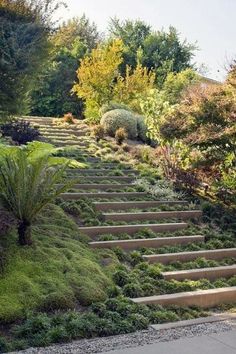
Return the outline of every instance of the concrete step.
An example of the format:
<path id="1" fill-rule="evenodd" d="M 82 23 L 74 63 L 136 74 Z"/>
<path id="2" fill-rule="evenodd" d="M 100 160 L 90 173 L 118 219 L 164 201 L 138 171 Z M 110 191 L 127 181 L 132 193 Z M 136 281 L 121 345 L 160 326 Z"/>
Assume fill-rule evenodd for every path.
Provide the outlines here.
<path id="1" fill-rule="evenodd" d="M 104 173 L 102 174 L 106 175 L 108 171 L 107 169 L 93 169 L 89 168 L 91 169 L 71 169 L 66 171 L 69 171 L 71 173 L 90 174 L 95 174 L 100 173 L 98 174 Z M 139 174 L 138 173 L 138 171 L 133 170 L 129 169 L 131 170 L 118 170 L 120 171 L 126 175 L 126 176 L 128 175 L 130 176 Z M 110 169 L 109 172 L 111 173 L 117 170 L 114 170 Z M 108 176 L 109 175 L 105 176 L 108 177 Z"/>
<path id="2" fill-rule="evenodd" d="M 95 209 L 100 211 L 115 210 L 119 210 L 140 209 L 145 209 L 158 207 L 161 205 L 188 205 L 188 201 L 179 201 L 181 200 L 175 201 L 164 200 L 162 201 L 138 201 L 118 202 L 98 202 L 94 203 Z"/>
<path id="3" fill-rule="evenodd" d="M 98 241 L 90 242 L 90 247 L 95 248 L 107 248 L 111 249 L 114 248 L 119 247 L 124 250 L 134 250 L 139 249 L 144 247 L 147 248 L 157 248 L 165 246 L 174 245 L 183 245 L 190 244 L 194 242 L 204 242 L 205 238 L 201 235 L 196 235 L 192 236 L 188 236 L 168 237 L 164 237 L 144 239 L 133 239 L 125 240 L 103 241 Z"/>
<path id="4" fill-rule="evenodd" d="M 103 216 L 105 221 L 131 221 L 140 220 L 138 221 L 147 220 L 157 220 L 169 218 L 186 219 L 197 218 L 201 216 L 202 215 L 202 211 L 198 210 L 193 210 L 189 211 L 171 211 L 155 212 L 151 212 L 129 213 L 104 213 Z"/>
<path id="5" fill-rule="evenodd" d="M 133 171 L 131 166 L 127 165 L 120 165 L 116 163 L 113 164 L 104 162 L 100 162 L 92 163 L 88 161 L 90 163 L 91 169 L 95 170 L 100 169 L 106 169 L 104 170 L 109 171 L 110 169 L 118 171 L 117 170 L 117 169 L 120 170 L 131 171 L 129 170 Z M 71 171 L 80 172 L 80 169 L 73 168 L 75 169 L 70 169 L 67 171 Z"/>
<path id="6" fill-rule="evenodd" d="M 165 306 L 175 305 L 178 306 L 197 306 L 203 308 L 209 308 L 214 307 L 218 305 L 230 303 L 235 303 L 236 295 L 236 287 L 227 287 L 223 288 L 204 290 L 200 290 L 194 291 L 162 295 L 146 297 L 137 298 L 131 299 L 134 303 L 141 304 L 155 304 Z"/>
<path id="7" fill-rule="evenodd" d="M 163 272 L 162 274 L 165 280 L 174 280 L 181 281 L 186 279 L 195 280 L 203 279 L 214 280 L 218 278 L 229 278 L 235 275 L 236 275 L 236 265 L 231 265 L 227 266 L 214 267 L 195 269 L 187 270 L 173 271 Z"/>
<path id="8" fill-rule="evenodd" d="M 141 231 L 145 229 L 148 229 L 158 233 L 160 232 L 175 231 L 186 229 L 185 228 L 189 225 L 185 223 L 168 223 L 164 224 L 147 224 L 125 225 L 105 226 L 79 227 L 79 231 L 91 237 L 92 237 L 104 234 L 117 234 L 126 233 L 130 235 L 134 234 L 139 231 Z"/>
<path id="9" fill-rule="evenodd" d="M 27 117 L 21 117 L 20 119 L 28 121 L 31 123 L 40 124 L 53 124 L 53 122 L 55 119 L 56 118 L 48 117 L 31 117 L 25 116 Z"/>
<path id="10" fill-rule="evenodd" d="M 236 248 L 227 249 L 206 250 L 198 251 L 185 252 L 173 253 L 162 254 L 148 255 L 143 255 L 143 259 L 148 262 L 151 263 L 157 263 L 168 264 L 174 262 L 180 261 L 181 262 L 186 262 L 195 260 L 199 258 L 203 258 L 213 260 L 221 260 L 227 258 L 232 258 L 236 257 Z"/>
<path id="11" fill-rule="evenodd" d="M 132 186 L 131 184 L 91 184 L 86 184 L 80 183 L 82 184 L 78 184 L 75 186 L 79 186 L 79 189 L 84 190 L 92 190 L 90 189 L 97 190 L 110 190 L 108 189 L 122 190 L 129 187 L 133 187 Z"/>
<path id="12" fill-rule="evenodd" d="M 43 129 L 42 127 L 40 128 L 39 129 L 41 133 L 42 134 L 46 136 L 47 135 L 51 136 L 52 135 L 54 134 L 60 136 L 74 135 L 79 136 L 85 136 L 87 132 L 87 130 L 74 129 L 70 129 L 60 128 L 57 126 L 53 126 L 55 127 L 45 128 Z"/>
<path id="13" fill-rule="evenodd" d="M 82 148 L 86 149 L 88 148 L 88 144 L 80 142 L 81 141 L 72 140 L 74 141 L 61 141 L 51 140 L 50 138 L 50 141 L 53 145 L 58 146 L 78 146 Z"/>
<path id="14" fill-rule="evenodd" d="M 57 135 L 57 136 L 49 134 L 48 135 L 44 133 L 43 135 L 44 139 L 59 141 L 65 142 L 66 141 L 72 141 L 73 138 L 73 141 L 84 142 L 84 139 L 80 139 L 76 136 L 73 133 L 73 137 L 72 134 L 62 135 Z"/>
<path id="15" fill-rule="evenodd" d="M 104 198 L 108 199 L 117 198 L 125 198 L 147 196 L 147 192 L 100 192 L 96 193 L 90 192 L 82 192 L 76 193 L 78 192 L 74 193 L 65 193 L 61 194 L 61 198 L 65 199 L 66 200 L 78 200 L 82 198 Z M 71 188 L 79 189 L 81 188 L 81 184 L 76 184 Z"/>
<path id="16" fill-rule="evenodd" d="M 90 182 L 109 181 L 115 181 L 120 183 L 123 182 L 125 183 L 134 181 L 135 177 L 136 176 L 128 176 L 130 177 L 122 176 L 112 176 L 106 175 L 108 176 L 89 176 L 89 180 Z M 74 175 L 76 176 L 68 176 L 68 178 L 76 178 L 78 177 L 80 181 L 83 181 L 84 179 L 85 183 L 88 179 L 88 176 L 84 175 L 85 176 L 78 176 Z M 129 185 L 132 186 L 132 185 L 133 184 Z"/>

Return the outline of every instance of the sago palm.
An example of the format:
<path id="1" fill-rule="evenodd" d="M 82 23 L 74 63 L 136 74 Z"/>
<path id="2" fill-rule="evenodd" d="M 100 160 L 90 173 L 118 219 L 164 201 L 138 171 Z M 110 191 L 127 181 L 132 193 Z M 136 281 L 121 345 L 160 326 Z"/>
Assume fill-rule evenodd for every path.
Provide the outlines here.
<path id="1" fill-rule="evenodd" d="M 68 159 L 53 157 L 52 154 L 55 150 L 50 144 L 46 144 L 35 142 L 23 147 L 7 147 L 1 146 L 0 153 L 0 202 L 4 208 L 11 212 L 18 221 L 18 229 L 19 243 L 22 245 L 29 245 L 32 243 L 31 226 L 36 217 L 45 206 L 70 187 L 73 182 L 63 184 L 62 181 L 64 172 L 68 165 Z"/>

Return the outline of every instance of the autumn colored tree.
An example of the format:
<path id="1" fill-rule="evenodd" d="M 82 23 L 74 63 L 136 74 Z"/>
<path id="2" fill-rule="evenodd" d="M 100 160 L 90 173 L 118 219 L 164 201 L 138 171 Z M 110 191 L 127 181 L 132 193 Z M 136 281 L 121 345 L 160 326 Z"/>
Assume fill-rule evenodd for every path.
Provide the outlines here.
<path id="1" fill-rule="evenodd" d="M 148 93 L 154 86 L 155 79 L 155 75 L 152 71 L 148 71 L 148 68 L 143 67 L 139 62 L 137 66 L 133 71 L 130 66 L 126 66 L 126 72 L 124 77 L 120 75 L 118 76 L 116 84 L 114 88 L 114 99 L 115 101 L 124 103 L 128 105 L 135 110 L 138 111 L 140 110 L 139 104 L 137 101 L 140 97 L 145 98 Z"/>
<path id="2" fill-rule="evenodd" d="M 73 90 L 77 95 L 86 101 L 86 111 L 85 116 L 96 119 L 99 115 L 99 109 L 103 104 L 112 100 L 114 87 L 116 83 L 116 80 L 119 74 L 118 68 L 122 61 L 123 42 L 117 39 L 106 45 L 101 45 L 92 51 L 90 56 L 87 56 L 81 60 L 79 69 L 77 70 L 78 82 L 74 85 Z"/>

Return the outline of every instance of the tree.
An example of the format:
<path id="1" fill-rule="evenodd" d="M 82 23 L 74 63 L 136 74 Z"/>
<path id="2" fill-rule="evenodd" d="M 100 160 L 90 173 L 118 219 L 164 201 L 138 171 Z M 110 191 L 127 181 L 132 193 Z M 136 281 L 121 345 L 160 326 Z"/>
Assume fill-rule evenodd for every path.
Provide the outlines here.
<path id="1" fill-rule="evenodd" d="M 167 75 L 166 79 L 163 84 L 162 91 L 165 98 L 170 104 L 175 104 L 179 102 L 184 93 L 188 88 L 189 87 L 195 84 L 199 83 L 200 79 L 199 75 L 193 70 L 189 68 L 177 73 L 171 72 Z"/>
<path id="2" fill-rule="evenodd" d="M 82 99 L 78 99 L 75 94 L 72 94 L 71 89 L 76 79 L 76 71 L 78 67 L 78 62 L 80 58 L 82 58 L 87 51 L 87 48 L 79 41 L 75 40 L 71 50 L 70 51 L 65 48 L 61 48 L 61 50 L 54 54 L 53 59 L 52 57 L 38 77 L 37 85 L 31 93 L 31 100 L 30 102 L 32 115 L 45 116 L 62 117 L 65 113 L 70 112 L 77 117 L 81 117 L 83 114 L 83 103 Z"/>
<path id="3" fill-rule="evenodd" d="M 0 5 L 0 103 L 0 114 L 5 115 L 22 113 L 26 111 L 28 100 L 27 102 L 28 93 L 32 86 L 37 72 L 48 54 L 49 46 L 47 40 L 53 25 L 52 16 L 59 6 L 59 2 L 54 0 L 1 0 Z"/>
<path id="4" fill-rule="evenodd" d="M 64 22 L 57 32 L 54 34 L 52 40 L 56 48 L 66 48 L 69 50 L 73 48 L 73 44 L 76 39 L 78 39 L 87 47 L 89 52 L 93 49 L 97 47 L 97 46 L 102 40 L 102 35 L 98 31 L 96 24 L 90 21 L 84 14 L 80 17 L 76 17 L 72 19 L 68 20 L 68 22 Z"/>
<path id="5" fill-rule="evenodd" d="M 51 116 L 58 117 L 63 116 L 67 111 L 78 117 L 83 116 L 83 111 L 84 105 L 82 99 L 78 99 L 75 94 L 72 94 L 71 89 L 76 79 L 76 72 L 79 62 L 84 56 L 89 54 L 93 48 L 97 46 L 101 39 L 100 35 L 95 24 L 90 22 L 84 15 L 80 18 L 75 18 L 62 25 L 51 38 L 51 43 L 53 48 L 50 57 L 42 72 L 38 77 L 37 84 L 31 95 L 31 114 L 43 116 Z"/>
<path id="6" fill-rule="evenodd" d="M 120 68 L 122 74 L 125 74 L 126 70 L 126 64 L 134 68 L 135 68 L 137 64 L 137 51 L 141 48 L 143 48 L 143 44 L 145 40 L 151 33 L 151 27 L 142 21 L 138 20 L 133 21 L 131 20 L 126 20 L 122 23 L 118 18 L 114 18 L 110 20 L 109 31 L 112 38 L 119 38 L 123 41 L 124 45 L 123 59 L 123 63 Z"/>
<path id="7" fill-rule="evenodd" d="M 63 192 L 68 189 L 71 183 L 59 184 L 62 180 L 63 175 L 68 165 L 68 161 L 64 159 L 50 156 L 55 152 L 55 148 L 49 144 L 37 142 L 33 142 L 22 148 L 18 147 L 10 147 L 2 146 L 0 158 L 0 201 L 3 207 L 14 215 L 18 222 L 18 236 L 20 245 L 30 245 L 32 241 L 31 226 L 37 216 L 44 207 Z"/>
<path id="8" fill-rule="evenodd" d="M 92 50 L 91 55 L 81 60 L 79 68 L 77 72 L 78 82 L 74 85 L 73 90 L 78 96 L 86 100 L 86 116 L 95 119 L 99 116 L 99 109 L 103 104 L 112 100 L 114 86 L 116 82 L 116 79 L 119 73 L 118 68 L 122 61 L 123 44 L 121 40 L 113 40 L 112 42 L 106 45 L 101 45 L 97 48 Z"/>
<path id="9" fill-rule="evenodd" d="M 179 72 L 187 68 L 192 67 L 191 61 L 194 55 L 195 45 L 189 43 L 185 40 L 181 42 L 180 35 L 174 27 L 170 27 L 168 31 L 153 31 L 150 26 L 141 21 L 132 21 L 128 20 L 121 22 L 116 18 L 111 20 L 111 22 L 109 30 L 112 38 L 120 38 L 123 42 L 125 46 L 123 56 L 124 60 L 121 69 L 122 76 L 123 74 L 124 76 L 127 63 L 134 69 L 139 61 L 145 67 L 155 72 L 156 76 L 156 81 L 160 87 L 161 87 L 169 72 Z"/>
<path id="10" fill-rule="evenodd" d="M 140 63 L 133 71 L 130 66 L 126 65 L 126 71 L 125 76 L 118 75 L 116 85 L 115 83 L 114 90 L 113 99 L 118 102 L 124 103 L 128 105 L 133 109 L 138 112 L 140 111 L 139 103 L 140 99 L 145 100 L 150 90 L 154 89 L 155 74 L 151 71 L 148 72 L 147 68 L 143 67 Z"/>

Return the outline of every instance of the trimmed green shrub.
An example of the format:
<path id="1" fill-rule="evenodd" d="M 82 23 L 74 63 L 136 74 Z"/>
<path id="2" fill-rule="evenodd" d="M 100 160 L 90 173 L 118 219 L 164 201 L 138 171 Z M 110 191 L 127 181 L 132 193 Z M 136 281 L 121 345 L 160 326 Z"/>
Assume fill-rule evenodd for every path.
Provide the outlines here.
<path id="1" fill-rule="evenodd" d="M 123 109 L 115 109 L 104 114 L 101 119 L 101 124 L 104 128 L 105 132 L 109 135 L 114 137 L 116 132 L 119 128 L 123 128 L 127 131 L 129 139 L 133 139 L 137 138 L 138 134 L 137 127 L 137 120 L 134 114 L 133 113 Z"/>
<path id="2" fill-rule="evenodd" d="M 136 115 L 137 122 L 138 138 L 144 142 L 146 142 L 148 140 L 147 137 L 147 128 L 145 124 L 144 117 L 140 115 Z"/>
<path id="3" fill-rule="evenodd" d="M 131 110 L 127 105 L 120 103 L 116 103 L 118 102 L 111 101 L 111 102 L 104 104 L 100 109 L 100 115 L 102 116 L 106 113 L 113 110 L 118 109 L 123 109 L 127 111 L 131 111 Z"/>

